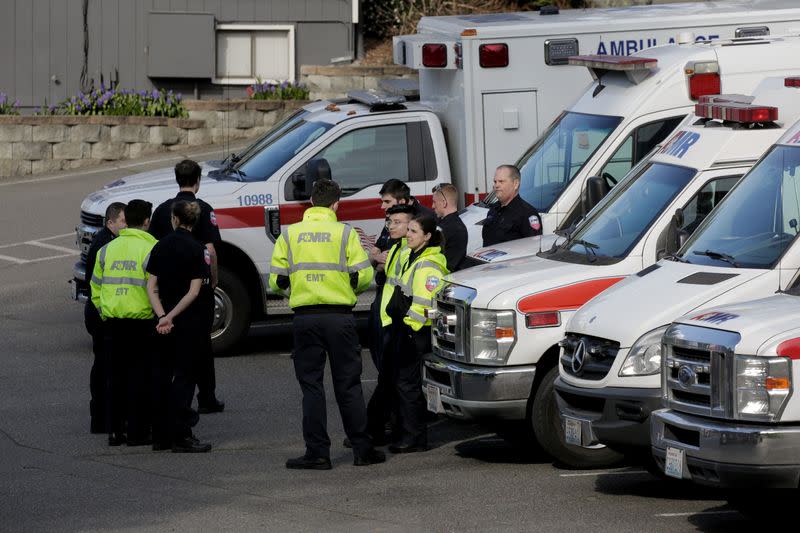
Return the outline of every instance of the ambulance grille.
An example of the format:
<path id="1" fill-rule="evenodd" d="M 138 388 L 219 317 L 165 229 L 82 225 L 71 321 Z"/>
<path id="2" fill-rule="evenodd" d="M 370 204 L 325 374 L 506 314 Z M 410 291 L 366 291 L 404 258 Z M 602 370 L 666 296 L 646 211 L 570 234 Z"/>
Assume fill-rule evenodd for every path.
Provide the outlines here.
<path id="1" fill-rule="evenodd" d="M 436 297 L 435 308 L 438 313 L 432 324 L 432 347 L 434 354 L 446 359 L 466 362 L 470 360 L 468 332 L 469 308 L 477 293 L 474 289 L 446 282 Z"/>
<path id="2" fill-rule="evenodd" d="M 619 343 L 611 340 L 596 337 L 579 335 L 569 332 L 562 343 L 562 352 L 560 360 L 563 369 L 568 375 L 587 380 L 598 381 L 604 378 L 610 370 L 620 347 Z M 578 359 L 575 358 L 578 353 Z"/>

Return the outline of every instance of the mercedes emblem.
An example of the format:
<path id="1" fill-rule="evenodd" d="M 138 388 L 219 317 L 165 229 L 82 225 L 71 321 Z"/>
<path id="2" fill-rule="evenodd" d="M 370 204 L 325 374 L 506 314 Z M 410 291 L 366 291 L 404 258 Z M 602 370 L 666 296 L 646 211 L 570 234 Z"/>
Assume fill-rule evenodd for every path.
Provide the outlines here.
<path id="1" fill-rule="evenodd" d="M 585 341 L 581 340 L 578 344 L 573 354 L 572 362 L 571 366 L 574 373 L 579 374 L 583 367 L 585 360 L 586 354 L 586 350 Z"/>

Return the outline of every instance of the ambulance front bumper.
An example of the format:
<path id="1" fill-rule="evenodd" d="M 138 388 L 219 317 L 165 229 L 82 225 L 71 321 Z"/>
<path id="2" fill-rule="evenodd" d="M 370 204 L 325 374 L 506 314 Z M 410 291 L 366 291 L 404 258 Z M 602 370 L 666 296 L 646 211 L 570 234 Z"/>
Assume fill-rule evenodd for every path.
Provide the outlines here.
<path id="1" fill-rule="evenodd" d="M 426 389 L 437 388 L 441 401 L 441 406 L 445 414 L 451 417 L 464 420 L 485 419 L 520 420 L 526 417 L 527 406 L 536 372 L 536 366 L 530 365 L 507 367 L 493 367 L 465 364 L 442 358 L 434 354 L 426 354 L 424 362 L 423 382 Z"/>
<path id="2" fill-rule="evenodd" d="M 772 426 L 734 421 L 715 420 L 666 409 L 654 411 L 651 420 L 652 453 L 660 469 L 664 471 L 668 448 L 682 450 L 685 462 L 682 472 L 682 477 L 698 483 L 720 487 L 797 488 L 800 481 L 800 459 L 797 452 L 800 447 L 800 426 Z"/>

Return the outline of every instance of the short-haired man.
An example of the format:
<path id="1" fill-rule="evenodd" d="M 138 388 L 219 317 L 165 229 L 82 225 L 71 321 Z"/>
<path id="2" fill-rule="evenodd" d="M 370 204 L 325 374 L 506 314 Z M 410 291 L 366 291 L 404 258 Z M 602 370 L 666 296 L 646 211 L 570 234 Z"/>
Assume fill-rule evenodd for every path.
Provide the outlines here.
<path id="1" fill-rule="evenodd" d="M 432 197 L 433 207 L 438 219 L 438 225 L 444 236 L 443 253 L 447 261 L 448 270 L 453 273 L 463 267 L 468 241 L 468 233 L 465 225 L 457 213 L 458 207 L 458 190 L 453 184 L 442 184 L 434 188 Z"/>
<path id="2" fill-rule="evenodd" d="M 90 433 L 108 433 L 108 396 L 107 392 L 108 368 L 108 353 L 104 346 L 104 338 L 103 323 L 91 297 L 91 284 L 89 290 L 89 296 L 85 305 L 84 314 L 86 331 L 91 335 L 94 358 L 90 374 Z M 104 227 L 95 234 L 87 253 L 85 272 L 88 280 L 92 276 L 98 252 L 101 248 L 113 240 L 126 225 L 124 212 L 125 204 L 120 202 L 113 202 L 106 209 L 104 220 Z"/>
<path id="3" fill-rule="evenodd" d="M 362 363 L 358 335 L 352 309 L 357 301 L 357 294 L 368 288 L 373 276 L 373 269 L 355 231 L 348 225 L 338 222 L 336 217 L 341 191 L 339 185 L 330 180 L 317 180 L 313 186 L 311 200 L 313 206 L 305 211 L 302 221 L 286 227 L 276 241 L 271 261 L 269 283 L 273 291 L 289 295 L 289 305 L 293 309 L 294 367 L 303 395 L 303 432 L 306 449 L 304 456 L 287 460 L 286 468 L 330 470 L 330 441 L 327 431 L 326 401 L 323 382 L 326 354 L 329 359 L 336 397 L 345 431 L 353 447 L 355 466 L 369 465 L 385 461 L 385 455 L 375 449 L 367 433 L 367 418 L 361 382 Z"/>
<path id="4" fill-rule="evenodd" d="M 496 170 L 493 180 L 495 194 L 498 200 L 490 208 L 482 227 L 483 247 L 513 240 L 542 234 L 542 227 L 541 218 L 537 210 L 519 196 L 520 183 L 521 179 L 519 169 L 512 165 L 500 165 Z"/>
<path id="5" fill-rule="evenodd" d="M 209 254 L 211 263 L 211 285 L 204 285 L 198 298 L 198 305 L 206 309 L 207 322 L 202 325 L 208 332 L 208 342 L 204 344 L 199 359 L 200 363 L 197 376 L 198 398 L 198 410 L 201 414 L 219 412 L 223 411 L 225 404 L 217 399 L 214 361 L 210 338 L 214 315 L 214 289 L 218 283 L 217 255 L 215 245 L 221 238 L 216 218 L 212 206 L 195 196 L 200 189 L 201 173 L 201 166 L 193 160 L 185 159 L 175 165 L 175 175 L 179 190 L 177 196 L 162 203 L 155 209 L 149 232 L 160 240 L 172 232 L 172 204 L 176 201 L 198 202 L 201 209 L 200 218 L 192 230 L 192 234 L 201 245 L 205 246 Z"/>
<path id="6" fill-rule="evenodd" d="M 121 229 L 118 237 L 100 249 L 90 282 L 92 301 L 108 328 L 110 371 L 109 390 L 111 412 L 109 434 L 109 445 L 119 445 L 126 442 L 130 446 L 150 444 L 150 374 L 151 342 L 155 332 L 154 316 L 146 290 L 147 275 L 146 268 L 150 253 L 157 241 L 147 230 L 151 218 L 152 203 L 137 199 L 130 201 L 124 209 L 127 228 Z"/>

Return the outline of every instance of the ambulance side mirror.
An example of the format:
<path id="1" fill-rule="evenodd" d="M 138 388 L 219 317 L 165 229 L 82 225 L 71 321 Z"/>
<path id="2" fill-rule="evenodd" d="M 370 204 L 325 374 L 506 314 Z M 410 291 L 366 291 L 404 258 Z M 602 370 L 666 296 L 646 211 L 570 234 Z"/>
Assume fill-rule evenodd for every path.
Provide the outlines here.
<path id="1" fill-rule="evenodd" d="M 610 186 L 604 178 L 597 176 L 592 176 L 587 179 L 581 200 L 582 202 L 582 212 L 584 216 L 596 205 L 597 205 L 610 190 Z"/>
<path id="2" fill-rule="evenodd" d="M 684 222 L 683 210 L 679 207 L 675 212 L 671 219 L 667 229 L 664 249 L 658 253 L 658 259 L 676 254 L 685 243 L 689 236 L 689 232 L 682 229 Z"/>
<path id="3" fill-rule="evenodd" d="M 293 186 L 294 199 L 299 200 L 309 199 L 311 196 L 313 185 L 318 179 L 332 179 L 330 166 L 327 160 L 323 158 L 309 160 L 304 168 L 299 170 L 292 175 L 291 179 Z"/>

